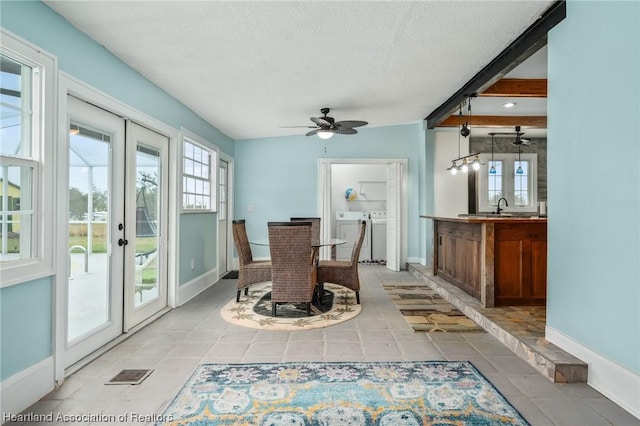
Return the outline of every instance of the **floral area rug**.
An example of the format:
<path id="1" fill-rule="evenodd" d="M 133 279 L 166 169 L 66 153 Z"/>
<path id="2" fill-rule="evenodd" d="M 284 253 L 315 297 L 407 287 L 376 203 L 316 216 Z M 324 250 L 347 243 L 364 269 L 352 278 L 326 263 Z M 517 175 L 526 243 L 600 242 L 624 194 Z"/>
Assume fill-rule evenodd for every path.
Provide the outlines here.
<path id="1" fill-rule="evenodd" d="M 405 283 L 396 283 L 384 282 L 383 286 L 408 323 L 415 331 L 428 332 L 486 332 L 482 328 L 425 284 Z"/>
<path id="2" fill-rule="evenodd" d="M 332 363 L 241 364 L 206 364 L 200 366 L 159 418 L 167 425 L 241 425 L 281 426 L 314 425 L 320 426 L 363 425 L 380 426 L 437 425 L 529 425 L 524 419 L 489 382 L 468 362 L 459 361 L 453 362 L 436 361 L 430 362 Z"/>
<path id="3" fill-rule="evenodd" d="M 240 302 L 236 302 L 235 297 L 220 310 L 221 316 L 225 321 L 244 327 L 265 330 L 281 330 L 285 331 L 306 330 L 327 327 L 341 323 L 354 318 L 362 311 L 362 305 L 356 303 L 355 292 L 342 286 L 330 283 L 324 283 L 323 305 L 317 306 L 312 306 L 311 316 L 306 315 L 306 305 L 288 304 L 278 304 L 276 311 L 276 317 L 271 316 L 271 302 L 270 297 L 271 283 L 265 283 L 250 287 L 248 296 L 241 295 Z"/>

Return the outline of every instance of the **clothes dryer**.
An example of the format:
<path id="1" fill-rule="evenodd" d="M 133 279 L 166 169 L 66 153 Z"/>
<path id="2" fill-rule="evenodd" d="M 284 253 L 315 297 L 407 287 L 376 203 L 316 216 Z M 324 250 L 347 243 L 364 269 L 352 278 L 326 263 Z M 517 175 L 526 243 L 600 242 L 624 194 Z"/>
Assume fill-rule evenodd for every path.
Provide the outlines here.
<path id="1" fill-rule="evenodd" d="M 350 260 L 353 248 L 359 231 L 358 224 L 359 220 L 367 221 L 366 232 L 360 253 L 359 261 L 368 263 L 371 259 L 371 240 L 370 242 L 371 223 L 368 212 L 360 211 L 336 211 L 336 238 L 346 240 L 347 242 L 336 247 L 336 260 Z"/>
<path id="2" fill-rule="evenodd" d="M 387 216 L 386 211 L 370 211 L 371 225 L 371 262 L 379 264 L 386 264 L 386 253 L 387 243 L 386 239 L 387 229 Z"/>

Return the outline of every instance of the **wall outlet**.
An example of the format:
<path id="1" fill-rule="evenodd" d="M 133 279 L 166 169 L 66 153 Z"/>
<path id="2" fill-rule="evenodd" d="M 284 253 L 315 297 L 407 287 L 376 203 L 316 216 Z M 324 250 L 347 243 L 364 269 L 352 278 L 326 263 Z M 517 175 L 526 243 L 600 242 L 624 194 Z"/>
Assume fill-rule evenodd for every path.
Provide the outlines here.
<path id="1" fill-rule="evenodd" d="M 190 262 L 191 270 L 193 270 L 195 269 L 195 260 L 193 259 L 191 259 L 191 264 Z"/>

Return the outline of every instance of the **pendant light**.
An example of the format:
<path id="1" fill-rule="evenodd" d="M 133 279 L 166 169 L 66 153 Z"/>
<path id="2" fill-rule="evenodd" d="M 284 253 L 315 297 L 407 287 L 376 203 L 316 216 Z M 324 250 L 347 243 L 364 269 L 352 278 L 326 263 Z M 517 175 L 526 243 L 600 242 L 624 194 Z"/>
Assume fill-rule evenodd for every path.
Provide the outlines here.
<path id="1" fill-rule="evenodd" d="M 491 167 L 489 171 L 489 174 L 496 174 L 496 171 L 494 159 L 494 149 L 495 137 L 495 133 L 490 133 L 491 137 Z"/>
<path id="2" fill-rule="evenodd" d="M 466 122 L 462 124 L 463 108 L 464 103 L 459 105 L 459 120 L 458 143 L 458 158 L 452 160 L 452 165 L 448 168 L 446 170 L 451 172 L 451 174 L 456 175 L 458 171 L 462 171 L 463 173 L 467 173 L 470 167 L 474 170 L 479 170 L 480 168 L 479 153 L 473 153 L 465 156 L 461 156 L 460 151 L 460 136 L 466 137 L 470 136 L 471 104 L 471 99 L 468 97 L 467 106 L 468 113 Z M 461 161 L 460 165 L 457 161 Z"/>
<path id="3" fill-rule="evenodd" d="M 520 158 L 521 152 L 521 145 L 518 145 L 518 167 L 516 171 L 516 174 L 521 175 L 524 173 L 523 170 L 521 166 L 521 156 Z"/>

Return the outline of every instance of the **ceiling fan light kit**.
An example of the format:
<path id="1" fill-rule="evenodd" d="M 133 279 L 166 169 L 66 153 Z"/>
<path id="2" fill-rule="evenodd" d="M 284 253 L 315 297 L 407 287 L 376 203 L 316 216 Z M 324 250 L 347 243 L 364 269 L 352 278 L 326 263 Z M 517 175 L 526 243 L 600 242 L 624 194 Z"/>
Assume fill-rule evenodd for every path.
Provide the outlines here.
<path id="1" fill-rule="evenodd" d="M 316 135 L 320 138 L 325 140 L 330 138 L 335 134 L 342 134 L 349 135 L 358 133 L 355 129 L 355 127 L 360 127 L 369 124 L 366 121 L 352 120 L 335 121 L 333 117 L 327 116 L 331 109 L 325 107 L 320 110 L 323 115 L 322 117 L 310 117 L 310 119 L 316 126 L 288 126 L 291 127 L 305 127 L 314 129 L 305 134 L 305 136 L 309 136 Z"/>

